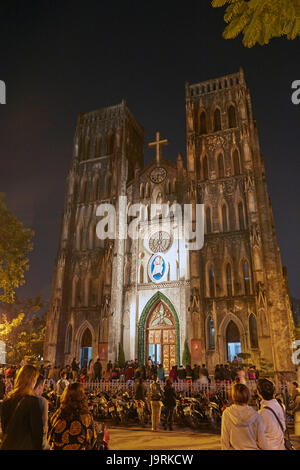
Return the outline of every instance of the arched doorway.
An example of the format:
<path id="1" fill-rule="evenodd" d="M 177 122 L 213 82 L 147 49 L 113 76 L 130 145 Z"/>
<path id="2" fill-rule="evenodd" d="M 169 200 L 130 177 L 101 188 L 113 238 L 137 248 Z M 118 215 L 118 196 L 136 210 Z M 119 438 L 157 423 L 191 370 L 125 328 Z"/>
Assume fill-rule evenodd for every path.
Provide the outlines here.
<path id="1" fill-rule="evenodd" d="M 241 353 L 241 346 L 240 333 L 238 328 L 236 324 L 231 320 L 228 324 L 226 331 L 226 336 L 227 354 L 228 360 L 231 362 L 237 354 Z"/>
<path id="2" fill-rule="evenodd" d="M 92 336 L 91 332 L 89 328 L 86 328 L 83 334 L 81 339 L 80 354 L 80 367 L 87 367 L 90 360 L 92 356 Z"/>
<path id="3" fill-rule="evenodd" d="M 149 314 L 146 326 L 146 348 L 147 358 L 151 357 L 152 361 L 162 364 L 164 369 L 168 372 L 176 363 L 176 328 L 174 316 L 169 307 L 161 299 L 155 306 Z"/>

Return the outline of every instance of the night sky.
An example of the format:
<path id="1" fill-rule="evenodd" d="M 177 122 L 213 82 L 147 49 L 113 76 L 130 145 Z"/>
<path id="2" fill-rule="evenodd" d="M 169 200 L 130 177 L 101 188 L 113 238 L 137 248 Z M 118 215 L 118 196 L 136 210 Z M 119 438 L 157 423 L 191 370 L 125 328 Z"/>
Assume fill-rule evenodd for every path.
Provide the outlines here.
<path id="1" fill-rule="evenodd" d="M 300 188 L 299 169 L 300 106 L 293 105 L 291 99 L 291 83 L 300 78 L 300 39 L 292 41 L 278 38 L 265 47 L 243 48 L 241 37 L 227 41 L 222 38 L 224 9 L 212 9 L 209 0 L 185 1 L 153 0 L 109 1 L 18 1 L 6 0 L 0 14 L 0 79 L 7 83 L 7 105 L 0 105 L 0 150 L 1 158 L 0 191 L 6 193 L 6 205 L 25 225 L 35 231 L 34 250 L 30 255 L 30 269 L 26 274 L 26 285 L 17 291 L 19 296 L 33 296 L 41 293 L 45 299 L 49 299 L 55 257 L 57 252 L 60 223 L 63 209 L 67 173 L 71 161 L 73 137 L 78 113 L 116 104 L 124 98 L 135 117 L 145 129 L 146 143 L 153 139 L 157 129 L 171 142 L 164 150 L 164 155 L 174 161 L 179 150 L 185 155 L 185 82 L 194 83 L 238 71 L 239 66 L 243 66 L 250 91 L 259 131 L 261 149 L 265 160 L 268 188 L 272 202 L 276 229 L 283 262 L 288 267 L 291 295 L 300 298 L 299 213 Z M 154 158 L 154 152 L 145 147 L 145 163 Z"/>

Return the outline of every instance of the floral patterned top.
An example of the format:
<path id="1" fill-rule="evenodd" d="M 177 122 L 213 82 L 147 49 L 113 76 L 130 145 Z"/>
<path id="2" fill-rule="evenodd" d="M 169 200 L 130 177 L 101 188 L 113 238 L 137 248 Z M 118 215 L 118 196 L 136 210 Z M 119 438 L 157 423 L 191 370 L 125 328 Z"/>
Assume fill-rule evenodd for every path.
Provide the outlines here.
<path id="1" fill-rule="evenodd" d="M 62 409 L 58 409 L 52 417 L 50 421 L 50 430 L 48 434 L 48 438 L 50 446 L 50 450 L 91 450 L 95 442 L 97 435 L 94 422 L 92 417 L 89 413 L 85 414 L 81 414 L 71 420 L 64 418 Z"/>

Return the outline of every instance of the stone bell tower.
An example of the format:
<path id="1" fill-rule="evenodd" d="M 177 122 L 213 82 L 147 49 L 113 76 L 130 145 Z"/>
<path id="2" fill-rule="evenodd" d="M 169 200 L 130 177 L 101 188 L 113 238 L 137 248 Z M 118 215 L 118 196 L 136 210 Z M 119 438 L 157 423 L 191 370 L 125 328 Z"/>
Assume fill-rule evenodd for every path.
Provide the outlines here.
<path id="1" fill-rule="evenodd" d="M 199 315 L 198 334 L 201 338 L 206 361 L 211 365 L 226 362 L 230 355 L 241 351 L 250 354 L 252 363 L 258 364 L 262 357 L 273 365 L 275 372 L 294 372 L 292 361 L 293 321 L 276 238 L 271 205 L 267 190 L 264 164 L 260 149 L 256 124 L 253 115 L 250 95 L 242 69 L 237 73 L 192 85 L 186 84 L 187 154 L 188 173 L 197 190 L 197 202 L 205 204 L 205 247 L 195 255 L 192 270 L 196 274 L 191 285 L 194 296 L 192 310 Z"/>
<path id="2" fill-rule="evenodd" d="M 122 305 L 122 297 L 114 286 L 122 282 L 124 241 L 107 240 L 99 240 L 96 235 L 96 226 L 99 219 L 95 217 L 97 207 L 104 202 L 113 204 L 118 212 L 118 200 L 120 195 L 126 195 L 126 185 L 134 176 L 135 164 L 143 165 L 144 133 L 124 102 L 118 105 L 79 115 L 74 139 L 73 156 L 70 170 L 67 179 L 67 187 L 58 252 L 54 271 L 50 309 L 47 320 L 44 358 L 59 364 L 71 363 L 73 357 L 81 358 L 82 347 L 87 349 L 94 358 L 99 356 L 99 344 L 107 345 L 105 349 L 108 353 L 108 338 L 112 330 L 117 332 L 118 323 L 117 318 L 121 315 Z"/>

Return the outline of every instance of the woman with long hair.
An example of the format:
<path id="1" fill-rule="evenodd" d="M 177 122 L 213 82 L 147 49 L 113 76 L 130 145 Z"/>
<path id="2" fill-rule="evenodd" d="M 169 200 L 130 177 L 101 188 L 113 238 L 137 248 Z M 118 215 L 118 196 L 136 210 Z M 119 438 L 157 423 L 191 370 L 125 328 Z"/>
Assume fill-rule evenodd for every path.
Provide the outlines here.
<path id="1" fill-rule="evenodd" d="M 43 428 L 42 411 L 37 397 L 35 396 L 34 389 L 39 374 L 38 369 L 31 365 L 25 365 L 18 371 L 13 390 L 9 393 L 7 398 L 3 401 L 1 412 L 1 423 L 3 434 L 4 434 L 1 449 L 6 450 L 42 450 Z"/>
<path id="2" fill-rule="evenodd" d="M 50 450 L 91 450 L 96 442 L 97 436 L 94 422 L 92 416 L 89 412 L 88 405 L 88 401 L 82 384 L 75 382 L 66 387 L 61 398 L 60 407 L 52 417 L 50 423 L 50 430 L 48 436 L 50 446 Z"/>

